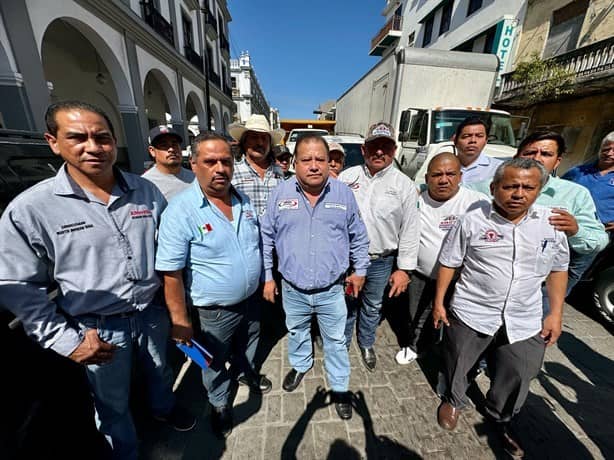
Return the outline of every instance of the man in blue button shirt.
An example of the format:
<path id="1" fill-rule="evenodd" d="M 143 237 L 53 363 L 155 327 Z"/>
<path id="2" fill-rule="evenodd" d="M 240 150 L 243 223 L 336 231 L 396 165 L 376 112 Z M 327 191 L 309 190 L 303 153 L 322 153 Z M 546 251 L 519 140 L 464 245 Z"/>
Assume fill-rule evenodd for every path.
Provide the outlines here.
<path id="1" fill-rule="evenodd" d="M 156 297 L 160 282 L 154 270 L 155 237 L 160 215 L 166 204 L 165 198 L 153 184 L 135 175 L 122 172 L 113 166 L 117 157 L 116 139 L 111 121 L 101 109 L 81 101 L 61 101 L 50 106 L 45 116 L 47 127 L 45 137 L 54 153 L 62 157 L 64 164 L 55 177 L 41 182 L 24 192 L 9 204 L 0 221 L 0 303 L 20 318 L 27 333 L 43 346 L 86 366 L 86 372 L 95 401 L 99 429 L 111 444 L 114 459 L 137 459 L 138 442 L 129 404 L 131 377 L 135 363 L 146 377 L 150 406 L 156 418 L 170 421 L 179 430 L 190 430 L 196 419 L 173 410 L 172 375 L 166 364 L 166 350 L 169 330 L 168 315 Z M 58 286 L 56 298 L 49 299 L 47 291 Z"/>
<path id="2" fill-rule="evenodd" d="M 369 263 L 367 232 L 352 192 L 345 184 L 329 177 L 328 144 L 320 136 L 307 134 L 299 139 L 295 147 L 295 175 L 278 186 L 269 197 L 265 214 L 261 218 L 265 274 L 264 299 L 274 303 L 277 289 L 273 276 L 273 250 L 277 253 L 279 261 L 278 269 L 282 277 L 282 299 L 289 334 L 288 343 L 289 359 L 292 369 L 284 379 L 283 389 L 290 392 L 297 388 L 304 375 L 313 365 L 312 345 L 310 335 L 310 322 L 312 315 L 316 315 L 323 340 L 326 372 L 338 415 L 343 419 L 349 419 L 352 414 L 350 395 L 348 391 L 350 367 L 344 332 L 347 315 L 343 286 L 345 280 L 351 293 L 355 298 L 362 288 Z M 354 272 L 345 278 L 351 261 Z"/>
<path id="3" fill-rule="evenodd" d="M 214 133 L 201 133 L 192 143 L 191 165 L 197 179 L 190 187 L 174 197 L 162 216 L 155 268 L 163 273 L 165 298 L 170 313 L 172 326 L 171 337 L 178 342 L 191 344 L 193 331 L 187 307 L 184 285 L 184 268 L 190 303 L 195 306 L 199 316 L 203 346 L 214 356 L 211 364 L 203 373 L 203 379 L 212 408 L 212 426 L 216 436 L 225 437 L 232 431 L 232 413 L 229 403 L 231 375 L 242 372 L 239 381 L 262 393 L 270 391 L 272 384 L 266 377 L 258 375 L 254 368 L 254 358 L 259 336 L 260 296 L 255 294 L 259 286 L 262 267 L 262 259 L 257 215 L 248 197 L 231 186 L 234 162 L 230 146 L 224 137 Z M 232 368 L 227 370 L 226 365 L 232 354 Z"/>

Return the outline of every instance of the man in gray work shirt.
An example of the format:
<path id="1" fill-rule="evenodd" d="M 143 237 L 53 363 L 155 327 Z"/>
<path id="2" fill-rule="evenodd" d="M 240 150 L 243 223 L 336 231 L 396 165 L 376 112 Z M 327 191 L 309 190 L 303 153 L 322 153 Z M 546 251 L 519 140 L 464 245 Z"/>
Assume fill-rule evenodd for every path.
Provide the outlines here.
<path id="1" fill-rule="evenodd" d="M 26 332 L 43 346 L 86 366 L 86 371 L 94 397 L 100 430 L 111 444 L 114 458 L 137 459 L 137 438 L 129 407 L 129 390 L 134 356 L 146 376 L 150 407 L 155 418 L 168 421 L 180 430 L 192 429 L 195 419 L 177 410 L 171 388 L 172 377 L 165 363 L 169 326 L 166 310 L 154 298 L 161 284 L 154 270 L 154 243 L 160 215 L 167 201 L 153 184 L 135 175 L 121 172 L 113 166 L 117 155 L 116 139 L 110 119 L 98 108 L 79 101 L 62 101 L 49 106 L 46 115 L 47 132 L 45 136 L 52 150 L 66 161 L 56 176 L 41 182 L 21 194 L 9 204 L 0 220 L 0 304 L 14 313 L 22 322 Z M 58 295 L 50 301 L 46 292 L 57 283 Z"/>

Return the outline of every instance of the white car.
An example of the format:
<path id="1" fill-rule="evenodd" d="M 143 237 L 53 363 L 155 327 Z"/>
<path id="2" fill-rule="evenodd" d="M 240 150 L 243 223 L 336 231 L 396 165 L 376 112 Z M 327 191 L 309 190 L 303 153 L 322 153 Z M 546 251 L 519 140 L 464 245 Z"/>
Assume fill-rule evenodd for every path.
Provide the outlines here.
<path id="1" fill-rule="evenodd" d="M 285 144 L 288 149 L 293 156 L 296 142 L 301 135 L 310 134 L 316 134 L 324 136 L 328 135 L 328 131 L 323 129 L 307 128 L 300 128 L 298 129 L 294 129 L 291 131 Z"/>

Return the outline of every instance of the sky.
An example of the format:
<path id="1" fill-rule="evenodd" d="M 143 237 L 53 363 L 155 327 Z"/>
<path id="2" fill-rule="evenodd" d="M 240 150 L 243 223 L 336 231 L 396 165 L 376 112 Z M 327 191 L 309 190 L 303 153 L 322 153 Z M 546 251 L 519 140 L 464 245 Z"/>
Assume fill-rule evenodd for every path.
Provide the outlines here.
<path id="1" fill-rule="evenodd" d="M 386 4 L 386 0 L 285 0 L 229 0 L 227 5 L 233 20 L 229 24 L 229 39 L 232 58 L 237 58 L 242 51 L 248 51 L 260 85 L 270 106 L 279 109 L 281 118 L 315 118 L 313 111 L 322 103 L 340 96 L 369 69 L 379 61 L 379 57 L 368 55 L 371 40 L 385 24 L 385 19 L 381 14 Z"/>

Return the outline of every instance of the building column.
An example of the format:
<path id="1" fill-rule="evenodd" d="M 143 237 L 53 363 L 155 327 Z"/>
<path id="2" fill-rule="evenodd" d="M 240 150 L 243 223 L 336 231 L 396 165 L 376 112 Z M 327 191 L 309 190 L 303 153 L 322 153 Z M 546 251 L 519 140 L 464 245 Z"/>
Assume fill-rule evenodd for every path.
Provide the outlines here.
<path id="1" fill-rule="evenodd" d="M 144 170 L 145 161 L 149 159 L 148 151 L 147 149 L 148 145 L 147 136 L 142 134 L 141 127 L 141 123 L 139 113 L 141 111 L 137 106 L 119 105 L 118 108 L 123 126 L 125 135 L 126 146 L 128 151 L 128 158 L 130 171 L 137 174 L 141 174 Z"/>
<path id="2" fill-rule="evenodd" d="M 9 129 L 30 130 L 35 130 L 36 128 L 30 108 L 26 91 L 23 85 L 23 79 L 21 75 L 16 73 L 8 74 L 0 74 L 0 100 L 5 110 L 0 110 L 0 127 Z"/>
<path id="3" fill-rule="evenodd" d="M 45 130 L 44 115 L 47 108 L 50 103 L 50 95 L 43 69 L 41 58 L 35 39 L 25 0 L 14 0 L 10 1 L 0 1 L 0 11 L 11 45 L 17 68 L 23 80 L 22 90 L 16 88 L 7 91 L 24 104 L 22 111 L 21 123 L 28 123 L 21 128 L 43 132 Z M 2 98 L 4 106 L 6 100 Z"/>

